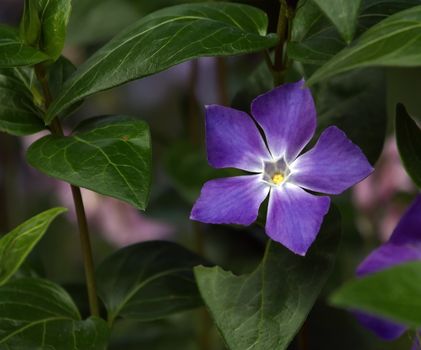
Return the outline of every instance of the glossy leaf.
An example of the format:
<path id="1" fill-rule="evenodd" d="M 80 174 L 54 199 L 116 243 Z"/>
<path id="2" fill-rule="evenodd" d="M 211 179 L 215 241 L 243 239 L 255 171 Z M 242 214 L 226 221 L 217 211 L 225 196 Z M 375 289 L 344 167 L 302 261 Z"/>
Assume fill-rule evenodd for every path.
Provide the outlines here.
<path id="1" fill-rule="evenodd" d="M 349 309 L 365 311 L 374 315 L 382 316 L 413 328 L 417 328 L 421 327 L 421 305 L 418 300 L 421 294 L 421 262 L 411 262 L 394 267 L 347 283 L 332 295 L 331 300 L 332 304 Z"/>
<path id="2" fill-rule="evenodd" d="M 421 6 L 417 6 L 407 10 L 397 13 L 380 22 L 368 30 L 351 46 L 342 50 L 314 73 L 308 81 L 308 84 L 313 84 L 334 75 L 358 68 L 372 66 L 416 66 L 421 65 Z"/>
<path id="3" fill-rule="evenodd" d="M 352 39 L 356 29 L 358 12 L 361 4 L 361 0 L 355 0 L 351 1 L 347 0 L 313 0 L 321 9 L 325 14 L 332 22 L 336 27 L 345 41 L 349 43 Z"/>
<path id="4" fill-rule="evenodd" d="M 40 39 L 41 35 L 42 27 L 40 15 L 41 5 L 42 1 L 36 0 L 24 0 L 24 9 L 20 25 L 20 32 L 22 37 L 27 44 L 34 47 L 38 47 L 38 43 Z"/>
<path id="5" fill-rule="evenodd" d="M 286 349 L 306 318 L 329 275 L 334 261 L 339 241 L 340 222 L 337 211 L 332 209 L 325 220 L 317 241 L 306 257 L 301 257 L 294 254 L 275 242 L 270 242 L 262 262 L 255 271 L 248 275 L 236 276 L 218 267 L 211 268 L 201 267 L 195 268 L 196 279 L 202 296 L 217 326 L 230 350 L 248 350 Z"/>
<path id="6" fill-rule="evenodd" d="M 27 73 L 20 68 L 10 68 L 6 69 L 0 69 L 0 130 L 13 135 L 24 135 L 33 134 L 46 128 L 42 120 L 42 113 L 34 102 L 34 98 L 30 89 L 28 80 Z"/>
<path id="7" fill-rule="evenodd" d="M 10 282 L 0 288 L 0 303 L 2 312 L 0 314 L 0 350 L 17 349 L 80 350 L 105 350 L 108 339 L 108 327 L 102 319 L 92 317 L 82 322 L 79 312 L 67 292 L 57 285 L 49 281 L 35 278 L 22 278 Z"/>
<path id="8" fill-rule="evenodd" d="M 20 66 L 27 66 L 36 64 L 44 61 L 48 59 L 47 55 L 32 47 L 24 43 L 23 39 L 20 36 L 18 31 L 11 27 L 0 25 L 0 68 L 8 68 Z"/>
<path id="9" fill-rule="evenodd" d="M 35 47 L 42 51 L 55 60 L 59 57 L 64 46 L 66 34 L 67 24 L 70 16 L 71 8 L 71 0 L 25 0 L 25 6 L 20 27 L 22 36 L 27 44 Z"/>
<path id="10" fill-rule="evenodd" d="M 345 132 L 350 139 L 361 148 L 371 164 L 375 164 L 382 151 L 386 133 L 387 120 L 386 99 L 386 79 L 382 70 L 366 69 L 359 71 L 351 72 L 342 76 L 335 77 L 321 84 L 316 94 L 319 125 L 319 130 L 323 130 L 331 125 L 335 125 Z"/>
<path id="11" fill-rule="evenodd" d="M 49 122 L 66 107 L 83 98 L 95 93 L 124 83 L 128 81 L 144 77 L 153 74 L 190 59 L 203 56 L 232 55 L 258 51 L 275 45 L 277 41 L 276 36 L 265 36 L 267 27 L 267 17 L 261 10 L 245 5 L 225 3 L 203 3 L 201 4 L 187 4 L 164 9 L 153 13 L 145 17 L 117 36 L 92 56 L 87 62 L 83 64 L 66 84 L 61 94 L 55 101 L 48 112 L 47 122 Z"/>
<path id="12" fill-rule="evenodd" d="M 401 158 L 407 172 L 418 187 L 421 188 L 421 129 L 415 122 L 407 112 L 405 108 L 402 104 L 398 104 L 396 110 L 396 138 L 399 151 Z"/>
<path id="13" fill-rule="evenodd" d="M 151 178 L 151 149 L 149 127 L 145 122 L 128 117 L 120 116 L 94 118 L 85 122 L 70 136 L 46 136 L 32 144 L 28 150 L 27 155 L 28 162 L 38 170 L 48 175 L 65 181 L 127 202 L 140 209 L 145 209 L 148 200 Z"/>
<path id="14" fill-rule="evenodd" d="M 6 283 L 9 279 L 19 268 L 33 248 L 45 233 L 52 221 L 60 214 L 67 210 L 64 208 L 53 208 L 37 215 L 26 221 L 4 236 L 0 240 L 0 285 Z"/>
<path id="15" fill-rule="evenodd" d="M 118 317 L 147 321 L 164 317 L 174 313 L 194 308 L 200 306 L 202 302 L 195 283 L 193 273 L 193 267 L 200 264 L 204 264 L 204 260 L 186 249 L 174 243 L 162 241 L 150 241 L 123 248 L 105 260 L 98 269 L 97 276 L 99 293 L 108 311 L 108 318 L 111 323 Z"/>
<path id="16" fill-rule="evenodd" d="M 292 40 L 288 46 L 288 53 L 290 58 L 306 64 L 321 65 L 325 63 L 346 46 L 336 29 L 325 16 L 320 8 L 312 1 L 306 1 L 301 4 L 298 9 L 293 21 Z M 394 0 L 363 0 L 358 18 L 357 36 L 364 32 L 377 23 L 391 15 L 398 12 L 421 4 L 421 0 L 402 0 L 398 2 Z"/>

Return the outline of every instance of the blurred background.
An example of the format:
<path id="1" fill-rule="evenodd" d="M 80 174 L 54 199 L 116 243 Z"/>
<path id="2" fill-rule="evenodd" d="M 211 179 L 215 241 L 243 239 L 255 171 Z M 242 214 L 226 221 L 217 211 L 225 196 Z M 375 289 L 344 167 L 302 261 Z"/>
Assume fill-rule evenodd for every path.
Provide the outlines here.
<path id="1" fill-rule="evenodd" d="M 154 175 L 150 201 L 147 211 L 142 213 L 122 202 L 84 190 L 83 195 L 92 234 L 95 259 L 97 263 L 117 248 L 145 240 L 160 239 L 177 241 L 225 268 L 239 274 L 251 271 L 260 262 L 266 237 L 258 227 L 236 227 L 204 225 L 189 221 L 189 213 L 203 183 L 211 178 L 226 176 L 230 171 L 212 169 L 207 164 L 204 146 L 204 105 L 215 103 L 234 106 L 247 111 L 252 98 L 271 87 L 272 81 L 263 63 L 263 54 L 226 58 L 205 58 L 184 63 L 156 75 L 89 97 L 64 125 L 68 131 L 86 117 L 110 114 L 130 115 L 148 121 L 152 132 Z M 346 312 L 329 307 L 324 300 L 334 288 L 353 277 L 356 266 L 375 247 L 387 240 L 405 208 L 414 197 L 416 190 L 402 167 L 393 137 L 394 108 L 397 102 L 405 103 L 410 113 L 419 118 L 421 114 L 421 70 L 396 68 L 354 72 L 314 91 L 321 126 L 336 123 L 365 150 L 372 162 L 376 161 L 376 172 L 353 189 L 334 199 L 342 214 L 343 229 L 341 249 L 334 272 L 304 327 L 304 341 L 307 349 L 316 350 L 410 349 L 409 334 L 392 343 L 381 342 L 363 328 Z M 42 134 L 18 139 L 0 133 L 0 232 L 5 233 L 33 215 L 53 206 L 66 206 L 70 212 L 56 221 L 31 256 L 21 273 L 45 276 L 60 283 L 70 291 L 83 310 L 87 310 L 79 243 L 69 186 L 64 183 L 48 178 L 25 164 L 25 149 Z M 186 2 L 179 0 L 73 0 L 73 9 L 64 56 L 77 66 L 122 29 L 151 12 L 164 7 Z M 203 317 L 201 310 L 181 314 L 162 321 L 147 323 L 119 322 L 113 334 L 111 349 L 197 350 L 200 343 L 209 342 L 212 350 L 224 349 L 221 339 L 210 323 L 196 322 Z M 17 26 L 22 11 L 23 0 L 0 0 L 0 22 Z M 278 0 L 250 0 L 245 2 L 264 9 L 270 18 L 270 31 L 274 31 L 278 14 Z M 287 80 L 297 80 L 304 73 L 314 68 L 295 65 L 288 74 Z M 291 345 L 291 349 L 298 349 L 298 341 Z M 387 120 L 387 129 L 379 133 L 374 131 L 384 128 Z"/>

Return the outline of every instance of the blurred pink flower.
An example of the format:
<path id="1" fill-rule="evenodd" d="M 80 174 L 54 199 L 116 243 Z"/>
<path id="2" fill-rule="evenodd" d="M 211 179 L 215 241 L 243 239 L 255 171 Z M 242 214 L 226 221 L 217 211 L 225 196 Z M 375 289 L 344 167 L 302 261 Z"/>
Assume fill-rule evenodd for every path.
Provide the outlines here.
<path id="1" fill-rule="evenodd" d="M 370 221 L 370 226 L 378 231 L 379 237 L 382 241 L 386 241 L 390 236 L 393 230 L 406 207 L 405 203 L 401 203 L 396 197 L 399 194 L 405 193 L 410 194 L 415 193 L 415 187 L 403 168 L 394 138 L 391 137 L 386 140 L 383 151 L 376 165 L 374 173 L 354 187 L 353 194 L 354 201 L 359 209 L 363 212 L 366 221 Z M 361 230 L 365 233 L 367 225 L 360 221 Z"/>
<path id="2" fill-rule="evenodd" d="M 147 240 L 168 239 L 174 233 L 174 229 L 171 225 L 147 218 L 131 205 L 113 198 L 107 197 L 82 188 L 82 194 L 84 201 L 86 214 L 89 219 L 92 226 L 106 239 L 111 243 L 117 246 L 124 246 Z M 70 189 L 65 183 L 60 182 L 57 191 L 59 197 L 63 203 L 69 210 L 69 214 L 72 221 L 77 221 Z"/>

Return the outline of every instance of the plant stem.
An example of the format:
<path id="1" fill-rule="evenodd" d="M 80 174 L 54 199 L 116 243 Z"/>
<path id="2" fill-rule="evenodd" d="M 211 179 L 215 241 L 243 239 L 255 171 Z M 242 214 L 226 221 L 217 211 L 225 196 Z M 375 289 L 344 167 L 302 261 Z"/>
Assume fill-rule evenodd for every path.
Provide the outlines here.
<path id="1" fill-rule="evenodd" d="M 99 316 L 99 311 L 94 270 L 92 251 L 90 240 L 89 232 L 83 201 L 81 194 L 80 188 L 76 186 L 70 185 L 75 206 L 80 235 L 81 251 L 82 249 L 87 288 L 89 301 L 90 311 L 92 316 Z"/>
<path id="2" fill-rule="evenodd" d="M 278 43 L 274 51 L 274 61 L 273 65 L 270 57 L 266 51 L 265 54 L 265 59 L 268 66 L 272 73 L 274 81 L 274 85 L 277 86 L 283 83 L 288 61 L 286 53 L 284 51 L 285 43 L 290 39 L 293 9 L 289 8 L 286 0 L 280 0 L 280 9 L 278 19 L 277 29 Z"/>
<path id="3" fill-rule="evenodd" d="M 226 58 L 224 57 L 217 57 L 216 59 L 217 77 L 218 95 L 219 103 L 224 106 L 229 106 L 229 95 L 227 83 L 227 65 Z"/>
<path id="4" fill-rule="evenodd" d="M 81 249 L 83 257 L 84 267 L 90 310 L 91 316 L 99 316 L 99 311 L 94 270 L 93 258 L 88 226 L 81 192 L 79 187 L 70 184 L 76 213 L 80 236 Z M 47 110 L 53 100 L 46 75 L 45 67 L 41 64 L 35 65 L 35 71 L 37 78 L 41 85 L 43 92 L 45 109 Z M 58 118 L 54 118 L 50 126 L 50 130 L 52 134 L 62 136 L 64 135 L 62 127 Z"/>
<path id="5" fill-rule="evenodd" d="M 198 59 L 190 61 L 190 73 L 188 89 L 188 111 L 187 118 L 185 123 L 186 127 L 186 133 L 192 145 L 200 145 L 201 138 L 198 132 L 199 128 L 199 120 L 200 110 L 196 95 L 196 89 L 197 83 L 199 76 L 199 64 Z"/>

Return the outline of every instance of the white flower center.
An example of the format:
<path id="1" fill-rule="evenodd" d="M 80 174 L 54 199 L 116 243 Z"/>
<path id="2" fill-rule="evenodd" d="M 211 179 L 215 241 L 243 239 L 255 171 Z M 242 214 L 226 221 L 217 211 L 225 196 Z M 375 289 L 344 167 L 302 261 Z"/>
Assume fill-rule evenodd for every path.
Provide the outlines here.
<path id="1" fill-rule="evenodd" d="M 276 161 L 264 161 L 263 166 L 262 176 L 262 180 L 272 186 L 278 186 L 286 181 L 290 172 L 288 166 L 283 158 Z"/>

